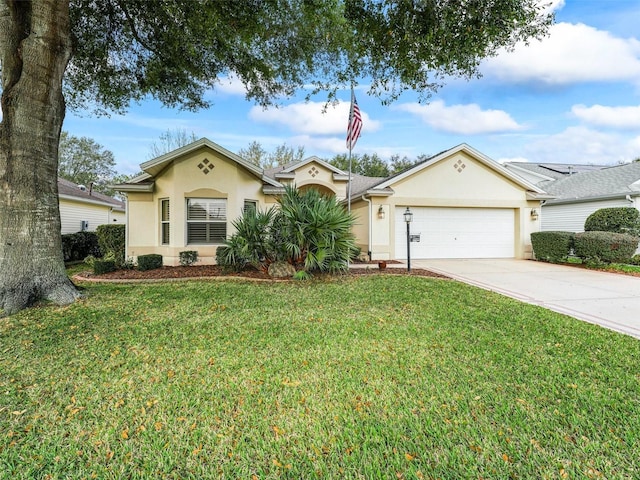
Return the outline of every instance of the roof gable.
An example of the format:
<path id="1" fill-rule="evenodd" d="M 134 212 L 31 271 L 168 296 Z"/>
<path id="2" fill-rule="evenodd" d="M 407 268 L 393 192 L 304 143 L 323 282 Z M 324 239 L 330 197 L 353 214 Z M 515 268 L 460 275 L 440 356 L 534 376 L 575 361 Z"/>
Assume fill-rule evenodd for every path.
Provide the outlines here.
<path id="1" fill-rule="evenodd" d="M 274 186 L 282 186 L 279 182 L 265 175 L 263 169 L 245 160 L 236 154 L 205 138 L 200 139 L 161 156 L 150 160 L 141 164 L 140 167 L 149 177 L 139 176 L 133 180 L 142 181 L 147 180 L 158 175 L 171 163 L 181 158 L 202 148 L 207 148 L 238 164 L 248 171 L 260 180 Z"/>
<path id="2" fill-rule="evenodd" d="M 284 173 L 290 173 L 294 171 L 304 167 L 309 164 L 314 162 L 320 165 L 335 174 L 340 175 L 348 175 L 348 173 L 338 168 L 323 160 L 316 156 L 311 156 L 299 162 L 293 162 L 285 166 L 282 171 Z"/>
<path id="3" fill-rule="evenodd" d="M 393 188 L 393 185 L 443 161 L 460 152 L 465 153 L 490 169 L 526 190 L 543 196 L 546 192 L 518 175 L 517 175 L 490 158 L 466 144 L 461 144 L 453 148 L 440 153 L 406 170 L 384 180 L 375 186 L 376 189 Z"/>

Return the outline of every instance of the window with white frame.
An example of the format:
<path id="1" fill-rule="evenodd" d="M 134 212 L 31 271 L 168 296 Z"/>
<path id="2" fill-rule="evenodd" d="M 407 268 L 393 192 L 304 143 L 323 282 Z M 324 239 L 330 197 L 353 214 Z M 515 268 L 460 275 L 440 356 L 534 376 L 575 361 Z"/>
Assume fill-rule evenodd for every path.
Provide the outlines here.
<path id="1" fill-rule="evenodd" d="M 243 213 L 247 213 L 247 212 L 251 211 L 255 213 L 257 210 L 257 201 L 253 200 L 245 200 L 244 202 Z"/>
<path id="2" fill-rule="evenodd" d="M 160 201 L 161 205 L 161 245 L 168 245 L 170 242 L 170 203 L 169 199 L 163 199 Z"/>
<path id="3" fill-rule="evenodd" d="M 187 244 L 218 244 L 226 240 L 227 222 L 227 199 L 222 199 L 189 198 L 187 201 Z"/>

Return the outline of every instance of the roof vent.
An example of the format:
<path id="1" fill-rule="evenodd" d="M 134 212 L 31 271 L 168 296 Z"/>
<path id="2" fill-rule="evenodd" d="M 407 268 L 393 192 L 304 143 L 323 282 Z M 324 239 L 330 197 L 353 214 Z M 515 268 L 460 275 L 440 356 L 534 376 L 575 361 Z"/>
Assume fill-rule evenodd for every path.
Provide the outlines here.
<path id="1" fill-rule="evenodd" d="M 78 185 L 78 188 L 82 191 L 86 191 L 86 186 L 84 185 Z"/>

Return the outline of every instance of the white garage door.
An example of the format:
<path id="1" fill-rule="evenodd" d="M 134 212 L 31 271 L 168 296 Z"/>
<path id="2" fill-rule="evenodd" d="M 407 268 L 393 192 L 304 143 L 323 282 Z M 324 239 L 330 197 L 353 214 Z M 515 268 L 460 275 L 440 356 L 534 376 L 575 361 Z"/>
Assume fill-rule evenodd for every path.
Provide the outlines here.
<path id="1" fill-rule="evenodd" d="M 411 234 L 420 234 L 420 242 L 411 242 L 411 257 L 416 259 L 425 258 L 510 258 L 515 256 L 514 249 L 514 225 L 515 213 L 513 209 L 488 208 L 457 208 L 411 207 L 414 219 L 410 225 Z M 403 214 L 407 207 L 397 207 L 395 212 L 396 222 L 395 228 L 396 250 L 396 259 L 406 259 L 406 225 Z"/>

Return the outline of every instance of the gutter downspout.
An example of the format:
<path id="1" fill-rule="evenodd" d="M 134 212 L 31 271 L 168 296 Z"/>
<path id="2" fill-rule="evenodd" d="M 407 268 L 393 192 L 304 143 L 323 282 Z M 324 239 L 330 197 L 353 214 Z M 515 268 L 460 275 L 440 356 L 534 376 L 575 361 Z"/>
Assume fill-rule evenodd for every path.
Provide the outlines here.
<path id="1" fill-rule="evenodd" d="M 372 205 L 371 200 L 367 199 L 364 194 L 361 197 L 364 201 L 368 203 L 368 250 L 369 262 L 372 258 L 372 250 L 371 252 L 372 244 L 371 238 L 372 236 Z"/>

